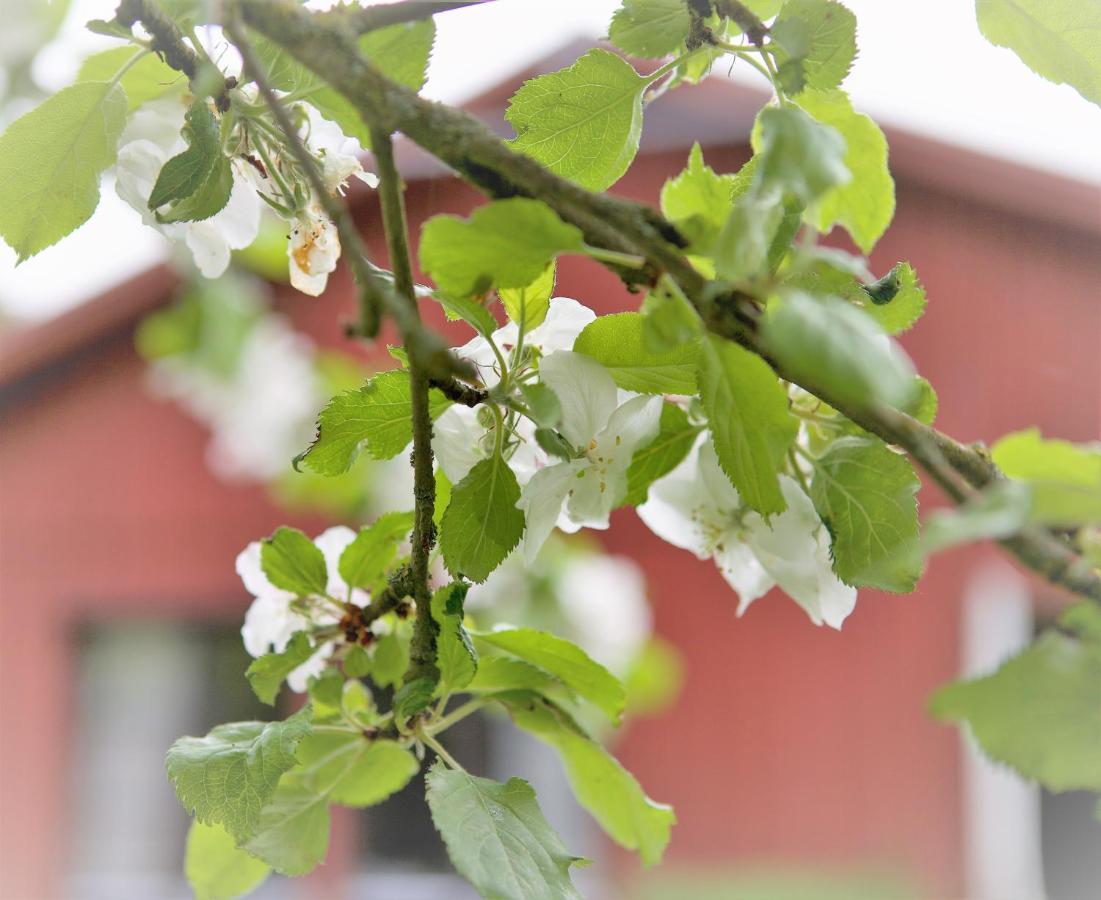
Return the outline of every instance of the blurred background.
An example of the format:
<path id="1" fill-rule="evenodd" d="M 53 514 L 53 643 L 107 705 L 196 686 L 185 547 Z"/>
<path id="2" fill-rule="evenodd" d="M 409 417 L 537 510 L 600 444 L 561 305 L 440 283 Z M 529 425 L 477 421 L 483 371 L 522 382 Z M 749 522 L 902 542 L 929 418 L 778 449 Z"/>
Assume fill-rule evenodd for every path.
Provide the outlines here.
<path id="1" fill-rule="evenodd" d="M 274 223 L 221 280 L 200 281 L 106 184 L 96 217 L 68 239 L 16 269 L 11 251 L 0 249 L 0 898 L 184 898 L 181 864 L 187 821 L 163 773 L 163 753 L 175 738 L 227 721 L 269 716 L 247 686 L 239 626 L 249 600 L 232 567 L 241 548 L 286 522 L 315 534 L 334 522 L 354 525 L 408 504 L 408 467 L 364 461 L 338 480 L 293 473 L 288 461 L 309 443 L 316 413 L 330 395 L 393 363 L 384 344 L 366 351 L 343 336 L 355 309 L 352 279 L 341 269 L 317 301 L 286 287 L 285 231 Z M 510 563 L 470 595 L 471 612 L 565 632 L 627 680 L 632 715 L 613 747 L 654 798 L 675 805 L 679 820 L 663 867 L 651 873 L 609 845 L 573 801 L 553 755 L 491 717 L 469 719 L 449 747 L 473 772 L 527 777 L 570 847 L 598 861 L 579 877 L 586 897 L 667 898 L 935 898 L 1092 900 L 1101 881 L 1101 829 L 1085 796 L 1047 794 L 983 762 L 955 732 L 925 715 L 930 691 L 959 674 L 989 671 L 1059 610 L 1062 600 L 986 547 L 956 550 L 933 560 L 916 593 L 902 598 L 865 591 L 842 632 L 816 628 L 778 591 L 735 619 L 735 598 L 713 567 L 658 540 L 626 509 L 608 532 L 552 541 L 528 578 Z M 862 52 L 847 85 L 857 106 L 885 126 L 898 193 L 897 220 L 870 259 L 876 275 L 906 258 L 928 289 L 929 313 L 902 342 L 940 394 L 939 426 L 963 440 L 988 440 L 1029 425 L 1075 441 L 1101 436 L 1101 112 L 1072 91 L 1037 80 L 1008 52 L 984 44 L 970 2 L 884 2 L 854 1 Z M 524 79 L 568 64 L 603 34 L 615 0 L 502 1 L 437 17 L 438 35 L 426 93 L 463 106 L 505 136 L 505 103 Z M 328 863 L 305 881 L 270 880 L 257 897 L 438 898 L 470 895 L 451 870 L 415 788 L 371 810 L 336 816 Z M 648 109 L 639 158 L 613 192 L 653 203 L 697 139 L 715 170 L 734 171 L 749 157 L 748 130 L 766 95 L 754 72 L 735 68 L 661 97 Z M 82 23 L 114 14 L 111 0 L 0 0 L 0 128 L 73 78 L 83 56 L 104 46 Z M 413 146 L 399 145 L 412 229 L 437 212 L 467 213 L 482 200 Z M 616 279 L 586 260 L 563 260 L 556 291 L 605 313 L 638 306 Z M 365 188 L 350 198 L 375 260 L 386 261 L 375 197 Z M 463 325 L 432 320 L 456 344 L 470 338 Z M 926 509 L 942 498 L 925 489 Z"/>

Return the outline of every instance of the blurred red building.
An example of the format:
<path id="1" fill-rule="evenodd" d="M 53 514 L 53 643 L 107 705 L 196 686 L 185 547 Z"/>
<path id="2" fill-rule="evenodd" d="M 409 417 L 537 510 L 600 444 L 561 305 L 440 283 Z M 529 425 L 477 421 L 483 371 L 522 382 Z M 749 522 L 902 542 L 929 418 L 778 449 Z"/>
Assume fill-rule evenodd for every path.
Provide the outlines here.
<path id="1" fill-rule="evenodd" d="M 81 717 L 80 633 L 91 624 L 123 621 L 218 622 L 235 629 L 248 601 L 232 568 L 238 550 L 285 520 L 261 490 L 218 482 L 203 465 L 204 432 L 178 409 L 148 397 L 132 336 L 139 318 L 172 298 L 175 277 L 158 269 L 33 330 L 4 334 L 0 350 L 3 428 L 0 438 L 0 728 L 0 896 L 14 900 L 63 896 L 71 862 L 75 792 L 93 760 L 77 758 L 73 736 Z M 735 599 L 714 568 L 654 538 L 632 512 L 621 512 L 602 539 L 608 549 L 636 558 L 648 576 L 659 632 L 683 650 L 688 678 L 679 704 L 664 716 L 632 725 L 619 751 L 653 797 L 675 804 L 679 818 L 667 859 L 669 865 L 760 861 L 886 866 L 907 873 L 928 897 L 964 897 L 968 819 L 959 737 L 924 712 L 930 691 L 957 673 L 961 657 L 961 599 L 971 572 L 995 551 L 969 548 L 936 558 L 913 596 L 897 597 L 865 591 L 842 633 L 811 627 L 797 606 L 777 594 L 735 619 Z M 899 213 L 871 259 L 877 273 L 907 258 L 929 291 L 928 314 L 902 342 L 941 395 L 940 427 L 964 440 L 988 440 L 1029 425 L 1077 441 L 1101 435 L 1101 198 L 1098 189 L 901 133 L 889 133 Z M 683 167 L 690 141 L 698 139 L 716 170 L 733 171 L 748 157 L 747 134 L 762 97 L 718 81 L 668 94 L 649 109 L 639 159 L 614 192 L 654 203 L 663 180 Z M 403 147 L 411 223 L 443 211 L 465 214 L 483 200 L 412 148 Z M 342 270 L 320 302 L 281 289 L 278 306 L 322 345 L 345 346 L 340 323 L 353 309 L 351 279 Z M 603 313 L 638 305 L 611 275 L 585 260 L 564 262 L 557 293 L 578 298 Z M 324 882 L 306 882 L 306 895 L 337 896 L 336 879 L 354 856 L 346 827 L 337 834 Z M 127 792 L 162 776 L 159 761 L 134 756 L 134 782 L 121 783 L 102 819 L 123 814 Z M 356 212 L 376 258 L 385 259 L 373 197 L 365 195 Z M 511 81 L 468 106 L 499 128 Z M 157 711 L 174 699 L 151 692 L 142 700 Z M 1038 608 L 1059 601 L 1036 583 Z M 466 338 L 460 327 L 437 322 L 458 341 Z"/>

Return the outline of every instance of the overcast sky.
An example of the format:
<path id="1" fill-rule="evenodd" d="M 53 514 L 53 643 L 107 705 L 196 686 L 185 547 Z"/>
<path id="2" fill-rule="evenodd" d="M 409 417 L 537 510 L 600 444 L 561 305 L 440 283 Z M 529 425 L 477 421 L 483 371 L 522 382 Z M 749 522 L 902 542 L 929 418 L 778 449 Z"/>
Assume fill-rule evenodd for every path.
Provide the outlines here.
<path id="1" fill-rule="evenodd" d="M 972 0 L 844 0 L 857 16 L 860 54 L 845 85 L 858 108 L 884 123 L 1083 180 L 1096 192 L 1101 216 L 1101 109 L 1087 102 L 1069 87 L 1053 85 L 1034 76 L 1010 51 L 989 46 L 978 33 Z M 529 62 L 578 37 L 600 38 L 619 0 L 499 0 L 437 16 L 438 37 L 425 93 L 435 98 L 456 103 L 500 82 Z M 53 315 L 152 264 L 165 253 L 160 237 L 140 224 L 135 213 L 119 201 L 108 184 L 95 217 L 80 230 L 16 269 L 12 252 L 0 243 L 0 310 L 13 316 L 36 318 Z M 49 87 L 61 87 L 71 80 L 83 54 L 109 44 L 81 29 L 89 18 L 111 18 L 118 0 L 76 0 L 60 40 L 39 58 L 36 74 Z M 733 80 L 757 78 L 749 67 L 734 66 Z"/>

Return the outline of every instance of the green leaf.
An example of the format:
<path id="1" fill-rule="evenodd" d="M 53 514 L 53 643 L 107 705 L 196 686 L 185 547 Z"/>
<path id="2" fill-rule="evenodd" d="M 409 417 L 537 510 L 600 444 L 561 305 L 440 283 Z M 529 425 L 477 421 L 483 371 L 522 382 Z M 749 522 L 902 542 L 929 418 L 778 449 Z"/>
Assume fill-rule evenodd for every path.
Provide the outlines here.
<path id="1" fill-rule="evenodd" d="M 552 429 L 560 424 L 562 417 L 562 409 L 560 400 L 551 388 L 539 382 L 523 383 L 519 385 L 521 395 L 533 420 L 541 427 Z"/>
<path id="2" fill-rule="evenodd" d="M 804 89 L 827 90 L 838 87 L 847 75 L 856 54 L 856 18 L 846 7 L 833 0 L 786 0 L 777 19 L 770 30 L 776 50 L 775 59 L 782 82 L 795 94 Z"/>
<path id="3" fill-rule="evenodd" d="M 991 452 L 993 460 L 1006 475 L 1030 485 L 1032 498 L 1030 512 L 1031 521 L 1053 526 L 1072 527 L 1083 524 L 1101 523 L 1101 449 L 1095 446 L 1078 446 L 1066 441 L 1043 439 L 1037 428 L 1007 435 L 994 445 Z"/>
<path id="4" fill-rule="evenodd" d="M 693 250 L 706 254 L 717 238 L 732 209 L 736 177 L 728 174 L 720 175 L 705 163 L 698 141 L 691 149 L 685 169 L 676 176 L 666 181 L 661 189 L 660 202 L 662 213 L 690 240 Z"/>
<path id="5" fill-rule="evenodd" d="M 209 218 L 221 210 L 227 203 L 232 189 L 233 177 L 230 165 L 222 150 L 220 127 L 204 99 L 197 99 L 188 110 L 182 132 L 188 145 L 186 149 L 166 162 L 159 173 L 148 202 L 149 208 L 155 211 L 159 222 L 197 221 Z M 158 211 L 167 204 L 171 204 L 167 213 Z"/>
<path id="6" fill-rule="evenodd" d="M 899 262 L 883 278 L 863 288 L 864 297 L 859 297 L 862 307 L 888 334 L 896 335 L 910 328 L 925 312 L 926 298 L 924 289 L 917 279 L 916 273 L 908 263 Z"/>
<path id="7" fill-rule="evenodd" d="M 986 755 L 1055 791 L 1088 789 L 1101 792 L 1101 642 L 1097 630 L 1101 625 L 1097 609 L 1081 603 L 1061 624 L 1078 633 L 1076 637 L 1049 628 L 1034 643 L 986 677 L 950 684 L 940 689 L 931 700 L 931 713 L 939 719 L 966 722 Z"/>
<path id="8" fill-rule="evenodd" d="M 670 830 L 676 819 L 673 808 L 650 799 L 633 776 L 599 744 L 589 738 L 566 713 L 543 701 L 535 698 L 524 701 L 505 702 L 516 725 L 552 747 L 560 754 L 572 789 L 581 805 L 590 812 L 609 836 L 623 847 L 637 852 L 646 866 L 659 862 L 670 839 Z"/>
<path id="9" fill-rule="evenodd" d="M 439 543 L 448 570 L 456 576 L 461 575 L 481 583 L 508 555 L 517 544 L 524 530 L 524 515 L 516 506 L 521 493 L 515 475 L 499 453 L 488 458 L 480 460 L 452 490 L 451 499 L 440 525 Z"/>
<path id="10" fill-rule="evenodd" d="M 684 344 L 697 342 L 704 332 L 703 324 L 697 311 L 679 291 L 666 289 L 660 285 L 649 291 L 640 308 L 643 317 L 642 336 L 644 348 L 655 353 L 664 353 L 675 349 Z"/>
<path id="11" fill-rule="evenodd" d="M 700 395 L 711 427 L 711 437 L 720 464 L 746 504 L 764 515 L 782 512 L 786 505 L 780 490 L 778 475 L 798 430 L 798 422 L 789 414 L 787 395 L 773 371 L 762 359 L 730 341 L 709 335 L 702 344 L 699 372 Z"/>
<path id="12" fill-rule="evenodd" d="M 345 674 L 350 678 L 356 679 L 366 677 L 371 669 L 371 658 L 365 649 L 359 645 L 353 645 L 346 653 L 342 661 Z"/>
<path id="13" fill-rule="evenodd" d="M 569 853 L 544 818 L 532 789 L 524 780 L 513 778 L 503 784 L 455 770 L 449 770 L 437 762 L 428 773 L 426 796 L 434 824 L 443 838 L 453 865 L 483 896 L 500 900 L 581 900 L 570 880 L 569 868 L 584 862 Z"/>
<path id="14" fill-rule="evenodd" d="M 310 785 L 303 773 L 293 772 L 283 776 L 270 802 L 263 807 L 255 833 L 242 845 L 247 852 L 264 861 L 280 874 L 294 876 L 307 874 L 323 861 L 327 853 L 330 827 L 330 818 L 327 793 L 319 792 Z"/>
<path id="15" fill-rule="evenodd" d="M 529 628 L 507 628 L 477 635 L 479 639 L 520 659 L 557 678 L 576 694 L 597 706 L 614 723 L 618 723 L 625 704 L 625 690 L 617 678 L 573 643 L 549 633 Z"/>
<path id="16" fill-rule="evenodd" d="M 396 686 L 400 684 L 409 664 L 409 630 L 407 626 L 393 633 L 382 636 L 377 641 L 372 655 L 371 676 L 374 682 L 381 686 Z"/>
<path id="17" fill-rule="evenodd" d="M 1089 101 L 1101 105 L 1101 8 L 1097 3 L 1080 0 L 975 0 L 979 27 L 985 38 L 996 46 L 1010 48 L 1032 70 L 1049 81 L 1069 84 Z"/>
<path id="18" fill-rule="evenodd" d="M 467 693 L 489 694 L 521 690 L 542 693 L 559 682 L 554 677 L 533 665 L 503 654 L 480 657 L 476 673 L 471 681 L 462 689 Z"/>
<path id="19" fill-rule="evenodd" d="M 663 403 L 659 432 L 652 442 L 634 452 L 627 474 L 628 489 L 624 504 L 636 506 L 646 501 L 650 484 L 670 472 L 685 458 L 695 442 L 701 428 L 692 424 L 683 410 L 673 403 Z"/>
<path id="20" fill-rule="evenodd" d="M 1000 539 L 1016 533 L 1028 522 L 1031 503 L 1031 492 L 1027 486 L 1010 480 L 998 479 L 957 507 L 935 511 L 926 521 L 922 541 L 924 552 L 931 553 L 959 544 L 988 539 Z"/>
<path id="21" fill-rule="evenodd" d="M 658 58 L 678 51 L 688 37 L 690 24 L 688 5 L 682 0 L 624 0 L 623 4 L 614 14 L 609 27 L 608 36 L 611 42 L 626 53 L 643 58 Z"/>
<path id="22" fill-rule="evenodd" d="M 846 145 L 844 164 L 853 177 L 848 183 L 834 187 L 825 193 L 805 214 L 805 219 L 821 232 L 826 233 L 836 224 L 842 225 L 865 254 L 869 253 L 890 224 L 895 211 L 895 193 L 894 182 L 888 168 L 888 146 L 882 131 L 868 116 L 855 112 L 847 95 L 842 90 L 820 91 L 803 91 L 796 102 L 821 124 L 834 128 L 844 138 Z"/>
<path id="23" fill-rule="evenodd" d="M 819 123 L 797 107 L 767 107 L 760 113 L 752 135 L 754 148 L 760 157 L 754 177 L 755 184 L 751 191 L 764 195 L 777 190 L 792 197 L 804 205 L 809 206 L 831 189 L 847 183 L 852 177 L 845 163 L 846 145 L 843 137 L 836 129 Z"/>
<path id="24" fill-rule="evenodd" d="M 330 476 L 340 475 L 348 471 L 362 447 L 374 459 L 389 459 L 402 452 L 412 439 L 410 385 L 408 372 L 399 368 L 374 376 L 360 389 L 335 395 L 319 414 L 317 435 L 311 445 L 295 462 L 318 474 Z M 435 419 L 452 404 L 440 392 L 433 388 L 430 392 L 430 416 Z"/>
<path id="25" fill-rule="evenodd" d="M 564 222 L 545 204 L 536 200 L 519 197 L 492 202 L 475 210 L 468 221 L 452 215 L 437 215 L 424 224 L 420 246 L 421 266 L 445 293 L 460 296 L 486 293 L 494 286 L 501 288 L 523 288 L 537 280 L 559 252 L 581 252 L 585 244 L 580 229 Z"/>
<path id="26" fill-rule="evenodd" d="M 413 526 L 414 516 L 412 512 L 390 512 L 384 514 L 368 527 L 362 528 L 351 543 L 344 549 L 339 560 L 338 569 L 342 579 L 351 587 L 358 587 L 370 591 L 375 591 L 381 588 L 386 574 L 396 559 L 399 546 L 409 534 Z"/>
<path id="27" fill-rule="evenodd" d="M 637 152 L 642 124 L 642 93 L 648 82 L 620 57 L 603 49 L 592 49 L 568 68 L 527 81 L 510 100 L 506 118 L 518 134 L 512 145 L 518 150 L 532 157 L 556 174 L 571 179 L 590 191 L 605 191 L 624 174 Z"/>
<path id="28" fill-rule="evenodd" d="M 367 740 L 363 735 L 354 733 L 324 733 L 312 735 L 301 744 L 298 754 L 302 764 L 301 775 L 304 784 L 327 797 L 328 801 L 354 808 L 362 808 L 380 803 L 405 787 L 420 768 L 416 756 L 393 740 L 382 739 Z"/>
<path id="29" fill-rule="evenodd" d="M 99 203 L 99 174 L 116 160 L 118 140 L 125 124 L 128 103 L 122 87 L 97 82 L 72 85 L 62 90 L 11 124 L 0 137 L 0 189 L 5 200 L 0 205 L 0 236 L 16 252 L 19 263 L 60 240 L 89 219 Z"/>
<path id="30" fill-rule="evenodd" d="M 847 584 L 905 593 L 913 590 L 922 571 L 922 558 L 918 548 L 919 528 L 915 495 L 921 485 L 910 462 L 877 439 L 848 437 L 837 440 L 816 462 L 810 494 L 815 507 L 831 535 L 834 572 Z"/>
<path id="31" fill-rule="evenodd" d="M 263 540 L 261 546 L 261 569 L 273 586 L 292 592 L 299 596 L 323 595 L 327 592 L 328 572 L 324 556 L 319 548 L 300 530 L 281 526 L 270 537 Z"/>
<path id="32" fill-rule="evenodd" d="M 478 667 L 478 656 L 463 623 L 464 615 L 464 601 L 469 585 L 462 582 L 454 582 L 436 591 L 431 600 L 432 615 L 439 628 L 437 639 L 437 666 L 441 675 L 435 692 L 439 696 L 445 696 L 455 691 L 463 689 L 473 679 Z"/>
<path id="33" fill-rule="evenodd" d="M 260 825 L 261 810 L 272 796 L 282 775 L 296 764 L 295 750 L 299 743 L 311 730 L 309 707 L 282 722 L 243 722 L 217 726 L 204 738 L 185 737 L 176 741 L 167 753 L 166 768 L 181 804 L 201 822 L 208 825 L 221 824 L 239 843 L 254 834 Z"/>
<path id="34" fill-rule="evenodd" d="M 770 307 L 763 321 L 762 335 L 770 353 L 791 380 L 816 385 L 841 403 L 863 408 L 880 403 L 906 410 L 918 399 L 913 369 L 905 355 L 884 340 L 878 325 L 861 310 L 836 297 L 814 297 L 798 291 L 790 291 Z"/>
<path id="35" fill-rule="evenodd" d="M 295 633 L 284 651 L 280 653 L 268 653 L 253 661 L 246 670 L 246 675 L 257 697 L 263 702 L 269 705 L 274 705 L 281 686 L 287 676 L 311 657 L 316 649 L 305 632 L 300 631 Z"/>
<path id="36" fill-rule="evenodd" d="M 246 895 L 260 885 L 270 873 L 270 867 L 237 847 L 233 839 L 224 828 L 193 821 L 188 834 L 184 864 L 185 874 L 196 900 L 230 900 Z"/>
<path id="37" fill-rule="evenodd" d="M 158 97 L 176 88 L 181 89 L 186 86 L 186 78 L 168 66 L 155 54 L 133 45 L 113 48 L 93 54 L 83 61 L 76 77 L 76 83 L 111 81 L 122 68 L 139 54 L 145 54 L 120 77 L 118 84 L 124 89 L 128 102 L 128 108 L 132 111 L 147 101 Z"/>
<path id="38" fill-rule="evenodd" d="M 780 191 L 754 191 L 737 199 L 716 240 L 714 251 L 716 274 L 722 278 L 734 281 L 751 278 L 764 274 L 770 265 L 773 250 L 781 236 L 786 246 L 794 232 L 783 228 L 788 208 Z M 800 219 L 801 207 L 796 207 L 793 217 L 797 228 Z"/>
<path id="39" fill-rule="evenodd" d="M 936 418 L 939 406 L 939 399 L 935 390 L 927 380 L 920 375 L 914 377 L 917 385 L 917 400 L 911 405 L 910 414 L 916 419 L 926 425 L 932 425 Z"/>
<path id="40" fill-rule="evenodd" d="M 478 333 L 485 336 L 490 334 L 497 329 L 497 324 L 489 310 L 478 299 L 471 297 L 456 297 L 436 292 L 433 297 L 443 309 L 448 320 L 452 321 L 461 320 L 466 322 Z"/>
<path id="41" fill-rule="evenodd" d="M 393 708 L 395 721 L 401 723 L 416 714 L 427 708 L 435 695 L 436 682 L 428 676 L 422 676 L 403 684 L 394 695 Z"/>
<path id="42" fill-rule="evenodd" d="M 527 332 L 543 323 L 549 309 L 549 303 L 555 286 L 556 266 L 552 260 L 530 284 L 519 288 L 498 288 L 498 294 L 507 314 L 511 320 Z"/>
<path id="43" fill-rule="evenodd" d="M 650 350 L 643 340 L 643 316 L 639 313 L 628 312 L 602 316 L 589 323 L 577 338 L 573 349 L 594 359 L 606 368 L 618 386 L 624 389 L 649 394 L 676 394 L 691 395 L 696 393 L 696 373 L 699 348 L 697 343 L 683 344 L 666 352 L 656 353 Z"/>
<path id="44" fill-rule="evenodd" d="M 268 74 L 269 82 L 278 89 L 299 94 L 319 111 L 323 117 L 336 123 L 346 135 L 356 138 L 365 149 L 370 147 L 369 129 L 352 103 L 322 79 L 303 66 L 276 44 L 254 33 L 251 37 L 254 47 Z M 430 17 L 416 22 L 400 23 L 367 33 L 359 41 L 360 51 L 369 62 L 389 78 L 414 91 L 418 91 L 423 87 L 435 35 L 435 25 Z"/>

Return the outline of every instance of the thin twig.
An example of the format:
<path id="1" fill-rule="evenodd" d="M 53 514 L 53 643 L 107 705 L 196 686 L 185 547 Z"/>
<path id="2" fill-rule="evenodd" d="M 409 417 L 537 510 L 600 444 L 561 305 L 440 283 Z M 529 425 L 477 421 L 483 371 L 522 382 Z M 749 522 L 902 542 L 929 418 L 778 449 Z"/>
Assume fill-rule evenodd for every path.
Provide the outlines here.
<path id="1" fill-rule="evenodd" d="M 342 5 L 320 14 L 351 28 L 355 32 L 361 34 L 398 24 L 422 20 L 440 13 L 483 4 L 492 0 L 442 0 L 438 3 L 427 0 L 405 0 L 401 2 L 364 7 Z"/>

